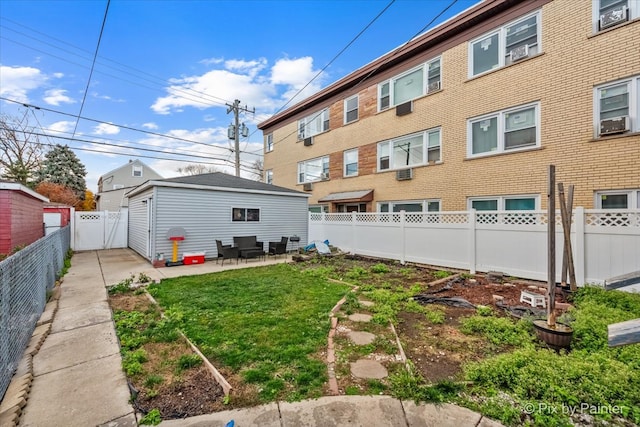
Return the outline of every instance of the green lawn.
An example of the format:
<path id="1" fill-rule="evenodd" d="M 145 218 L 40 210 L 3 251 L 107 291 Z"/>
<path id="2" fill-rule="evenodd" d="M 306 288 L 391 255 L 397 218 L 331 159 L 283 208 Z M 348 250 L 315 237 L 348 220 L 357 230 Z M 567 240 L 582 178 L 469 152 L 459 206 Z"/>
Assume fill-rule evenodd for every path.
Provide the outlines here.
<path id="1" fill-rule="evenodd" d="M 320 396 L 327 377 L 327 368 L 319 356 L 319 352 L 326 350 L 327 336 L 330 328 L 329 311 L 350 290 L 349 286 L 329 282 L 323 274 L 302 272 L 286 263 L 275 266 L 226 271 L 212 274 L 168 279 L 149 287 L 149 291 L 157 300 L 165 312 L 203 352 L 217 366 L 230 368 L 233 372 L 239 374 L 246 383 L 255 384 L 262 400 L 294 400 Z"/>

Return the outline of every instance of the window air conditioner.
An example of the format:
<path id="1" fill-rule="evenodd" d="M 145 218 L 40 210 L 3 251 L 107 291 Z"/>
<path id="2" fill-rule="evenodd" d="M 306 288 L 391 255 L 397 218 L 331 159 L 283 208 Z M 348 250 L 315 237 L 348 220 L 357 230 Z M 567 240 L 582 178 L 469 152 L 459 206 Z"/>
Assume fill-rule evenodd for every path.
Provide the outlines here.
<path id="1" fill-rule="evenodd" d="M 304 139 L 304 146 L 309 146 L 313 145 L 313 137 L 309 137 Z"/>
<path id="2" fill-rule="evenodd" d="M 323 180 L 324 181 L 329 179 L 329 173 L 322 173 L 321 176 L 321 180 Z"/>
<path id="3" fill-rule="evenodd" d="M 407 180 L 411 180 L 413 177 L 413 170 L 414 169 L 410 168 L 409 169 L 405 169 L 399 170 L 396 171 L 396 178 L 398 181 Z"/>
<path id="4" fill-rule="evenodd" d="M 403 116 L 409 114 L 413 111 L 413 105 L 412 101 L 409 101 L 402 104 L 397 105 L 396 108 L 396 116 Z"/>
<path id="5" fill-rule="evenodd" d="M 313 189 L 313 184 L 311 183 L 304 183 L 303 186 L 303 190 L 306 191 L 312 191 Z"/>
<path id="6" fill-rule="evenodd" d="M 600 135 L 607 135 L 621 133 L 628 131 L 630 128 L 630 120 L 629 116 L 621 116 L 608 119 L 600 120 Z"/>
<path id="7" fill-rule="evenodd" d="M 516 48 L 510 51 L 510 57 L 512 62 L 516 62 L 517 61 L 525 58 L 529 56 L 529 47 L 528 45 L 524 45 Z"/>
<path id="8" fill-rule="evenodd" d="M 436 81 L 429 84 L 427 89 L 427 93 L 430 93 L 436 91 L 440 89 L 440 81 Z"/>
<path id="9" fill-rule="evenodd" d="M 599 23 L 601 30 L 617 25 L 628 20 L 627 15 L 628 15 L 626 6 L 622 6 L 622 7 L 610 10 L 600 16 Z"/>

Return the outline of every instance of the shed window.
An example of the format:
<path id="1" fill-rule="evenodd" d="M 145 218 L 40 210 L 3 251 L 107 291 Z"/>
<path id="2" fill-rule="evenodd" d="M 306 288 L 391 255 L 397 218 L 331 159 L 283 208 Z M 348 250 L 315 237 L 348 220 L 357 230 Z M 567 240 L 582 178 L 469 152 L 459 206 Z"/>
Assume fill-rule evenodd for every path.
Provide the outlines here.
<path id="1" fill-rule="evenodd" d="M 232 208 L 232 222 L 256 222 L 260 221 L 260 210 L 253 208 Z"/>

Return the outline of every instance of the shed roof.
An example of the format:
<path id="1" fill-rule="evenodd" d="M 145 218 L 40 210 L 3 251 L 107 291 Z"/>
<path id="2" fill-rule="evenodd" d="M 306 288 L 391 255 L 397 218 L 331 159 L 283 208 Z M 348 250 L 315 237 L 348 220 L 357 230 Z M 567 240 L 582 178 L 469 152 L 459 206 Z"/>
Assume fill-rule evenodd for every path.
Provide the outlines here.
<path id="1" fill-rule="evenodd" d="M 210 173 L 177 177 L 159 180 L 152 180 L 144 183 L 127 193 L 126 196 L 132 196 L 154 186 L 198 189 L 240 192 L 248 193 L 277 194 L 301 197 L 311 197 L 308 194 L 295 190 L 287 188 L 235 176 L 220 172 Z"/>
<path id="2" fill-rule="evenodd" d="M 38 193 L 19 183 L 10 181 L 0 181 L 0 190 L 7 190 L 19 192 L 24 193 L 24 194 L 41 201 L 46 203 L 50 202 L 48 198 Z"/>

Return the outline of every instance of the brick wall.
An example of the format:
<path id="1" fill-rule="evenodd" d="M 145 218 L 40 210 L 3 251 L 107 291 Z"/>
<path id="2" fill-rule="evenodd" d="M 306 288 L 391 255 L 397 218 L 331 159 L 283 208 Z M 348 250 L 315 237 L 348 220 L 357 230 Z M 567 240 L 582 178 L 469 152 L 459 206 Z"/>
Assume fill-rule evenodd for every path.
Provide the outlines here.
<path id="1" fill-rule="evenodd" d="M 329 193 L 370 188 L 375 189 L 373 208 L 378 201 L 436 198 L 442 201 L 441 210 L 466 210 L 468 197 L 526 194 L 539 194 L 542 208 L 546 207 L 547 168 L 549 164 L 556 164 L 557 181 L 575 185 L 574 205 L 594 208 L 594 192 L 603 190 L 640 188 L 640 133 L 630 133 L 604 138 L 594 138 L 594 87 L 612 81 L 640 74 L 640 20 L 594 35 L 592 27 L 592 2 L 555 0 L 541 7 L 542 53 L 475 78 L 468 78 L 468 42 L 463 42 L 442 52 L 442 90 L 415 100 L 413 113 L 397 118 L 394 108 L 377 113 L 377 84 L 360 87 L 360 116 L 358 122 L 342 125 L 343 98 L 331 104 L 331 130 L 315 137 L 313 146 L 305 147 L 297 141 L 295 121 L 265 131 L 274 135 L 274 151 L 265 155 L 265 169 L 273 169 L 274 184 L 301 190 L 295 180 L 298 161 L 330 154 L 331 177 L 329 181 L 315 183 L 310 205 Z M 533 102 L 539 103 L 541 147 L 530 150 L 475 158 L 467 158 L 467 124 L 469 118 Z M 414 180 L 396 181 L 394 171 L 377 172 L 376 147 L 378 142 L 440 126 L 442 133 L 442 163 L 414 168 Z M 359 177 L 342 179 L 342 151 L 359 146 Z"/>

